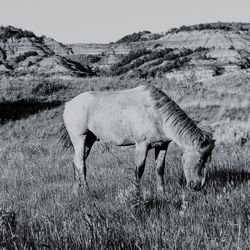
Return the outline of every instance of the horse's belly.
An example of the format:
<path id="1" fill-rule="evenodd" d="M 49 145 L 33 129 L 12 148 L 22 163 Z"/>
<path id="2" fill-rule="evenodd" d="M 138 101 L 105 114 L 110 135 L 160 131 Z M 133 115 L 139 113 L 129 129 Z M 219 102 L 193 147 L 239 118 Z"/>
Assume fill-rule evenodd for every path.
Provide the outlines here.
<path id="1" fill-rule="evenodd" d="M 143 116 L 139 113 L 134 112 L 134 114 L 126 114 L 126 112 L 120 112 L 119 114 L 113 115 L 102 113 L 100 113 L 91 119 L 89 123 L 89 129 L 99 138 L 103 141 L 112 143 L 116 145 L 132 145 L 139 142 L 147 140 L 150 142 L 152 140 L 160 140 L 162 137 L 158 127 L 155 124 L 149 117 Z"/>
<path id="2" fill-rule="evenodd" d="M 124 124 L 124 121 L 119 120 L 113 121 L 115 120 L 110 120 L 102 121 L 94 120 L 96 121 L 92 121 L 89 125 L 89 129 L 100 139 L 105 142 L 114 143 L 112 144 L 119 145 L 131 145 L 135 143 L 135 139 L 133 137 L 132 133 L 131 128 L 128 124 Z"/>

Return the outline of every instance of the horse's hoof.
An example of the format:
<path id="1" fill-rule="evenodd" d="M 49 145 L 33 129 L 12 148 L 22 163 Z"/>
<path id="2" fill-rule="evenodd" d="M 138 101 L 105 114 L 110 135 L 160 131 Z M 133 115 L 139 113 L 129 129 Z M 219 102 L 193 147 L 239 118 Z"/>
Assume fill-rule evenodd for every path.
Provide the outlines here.
<path id="1" fill-rule="evenodd" d="M 79 193 L 79 185 L 77 184 L 73 184 L 72 190 L 73 194 L 73 195 L 77 196 Z"/>
<path id="2" fill-rule="evenodd" d="M 76 183 L 74 184 L 73 185 L 73 194 L 77 196 L 80 195 L 84 194 L 89 192 L 89 189 L 87 185 L 83 186 L 84 185 L 78 185 L 80 184 Z"/>
<path id="3" fill-rule="evenodd" d="M 159 197 L 164 197 L 165 195 L 165 188 L 162 186 L 158 186 L 157 189 L 157 195 L 161 196 Z"/>

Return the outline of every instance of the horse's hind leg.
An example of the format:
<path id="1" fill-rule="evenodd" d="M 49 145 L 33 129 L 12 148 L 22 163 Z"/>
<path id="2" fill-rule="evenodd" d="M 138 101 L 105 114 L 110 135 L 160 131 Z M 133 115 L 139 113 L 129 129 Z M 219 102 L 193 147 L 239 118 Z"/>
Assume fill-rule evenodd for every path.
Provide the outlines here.
<path id="1" fill-rule="evenodd" d="M 83 155 L 83 171 L 85 186 L 88 186 L 87 181 L 87 176 L 86 178 L 87 171 L 86 160 L 90 152 L 93 145 L 97 139 L 95 135 L 90 131 L 88 131 L 85 138 L 84 148 Z"/>
<path id="2" fill-rule="evenodd" d="M 74 165 L 76 170 L 78 183 L 75 183 L 75 190 L 79 189 L 77 188 L 83 186 L 88 187 L 87 179 L 86 177 L 87 171 L 86 160 L 96 139 L 96 137 L 92 132 L 88 131 L 87 131 L 85 135 L 78 136 L 74 141 L 75 154 L 74 159 Z"/>
<path id="3" fill-rule="evenodd" d="M 74 190 L 77 191 L 79 187 L 81 187 L 83 184 L 83 179 L 84 179 L 85 182 L 85 178 L 82 177 L 84 176 L 84 157 L 85 145 L 86 135 L 80 135 L 76 137 L 74 137 L 74 139 L 72 141 L 74 148 L 75 153 L 73 161 L 75 169 L 76 178 L 76 182 L 74 185 Z"/>
<path id="4" fill-rule="evenodd" d="M 89 154 L 94 143 L 96 142 L 97 138 L 91 131 L 88 131 L 86 135 L 85 144 L 86 149 L 85 154 L 85 160 L 86 160 Z"/>

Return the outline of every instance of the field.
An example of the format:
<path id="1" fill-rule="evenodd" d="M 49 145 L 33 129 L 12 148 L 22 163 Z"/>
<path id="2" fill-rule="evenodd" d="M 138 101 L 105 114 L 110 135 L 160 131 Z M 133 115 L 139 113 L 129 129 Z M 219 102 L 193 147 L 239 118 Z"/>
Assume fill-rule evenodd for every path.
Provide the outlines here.
<path id="1" fill-rule="evenodd" d="M 214 77 L 202 82 L 197 82 L 192 79 L 183 80 L 150 78 L 146 80 L 120 77 L 65 78 L 41 78 L 29 77 L 11 78 L 1 77 L 0 82 L 0 206 L 0 249 L 249 249 L 250 243 L 250 144 L 249 140 L 250 126 L 250 74 L 241 70 L 241 73 Z M 62 123 L 63 103 L 79 93 L 89 90 L 109 90 L 133 87 L 142 84 L 152 84 L 161 88 L 183 108 L 191 118 L 198 122 L 200 127 L 212 132 L 217 140 L 210 165 L 207 185 L 200 193 L 187 190 L 184 185 L 181 162 L 181 149 L 172 144 L 167 155 L 165 176 L 166 184 L 166 197 L 157 197 L 156 186 L 155 166 L 153 151 L 149 153 L 145 171 L 141 183 L 141 190 L 139 195 L 134 184 L 134 147 L 119 148 L 99 142 L 95 144 L 88 159 L 88 179 L 90 191 L 77 196 L 72 193 L 74 174 L 72 167 L 72 152 L 64 150 L 58 143 L 60 135 L 58 131 Z"/>

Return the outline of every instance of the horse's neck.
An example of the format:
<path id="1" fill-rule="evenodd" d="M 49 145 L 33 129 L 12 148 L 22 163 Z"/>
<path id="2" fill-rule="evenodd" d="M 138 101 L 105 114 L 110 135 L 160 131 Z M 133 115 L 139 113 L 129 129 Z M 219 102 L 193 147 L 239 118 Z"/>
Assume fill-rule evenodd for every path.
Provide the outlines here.
<path id="1" fill-rule="evenodd" d="M 198 148 L 195 144 L 191 143 L 191 141 L 187 140 L 174 138 L 173 142 L 174 142 L 181 148 L 185 151 L 197 151 L 197 147 Z"/>
<path id="2" fill-rule="evenodd" d="M 198 146 L 198 142 L 199 138 L 192 138 L 187 134 L 183 135 L 185 136 L 180 136 L 178 135 L 178 131 L 173 126 L 166 124 L 164 124 L 163 129 L 164 132 L 167 138 L 168 138 L 175 143 L 181 148 L 185 151 L 189 151 L 192 150 L 197 151 Z"/>

